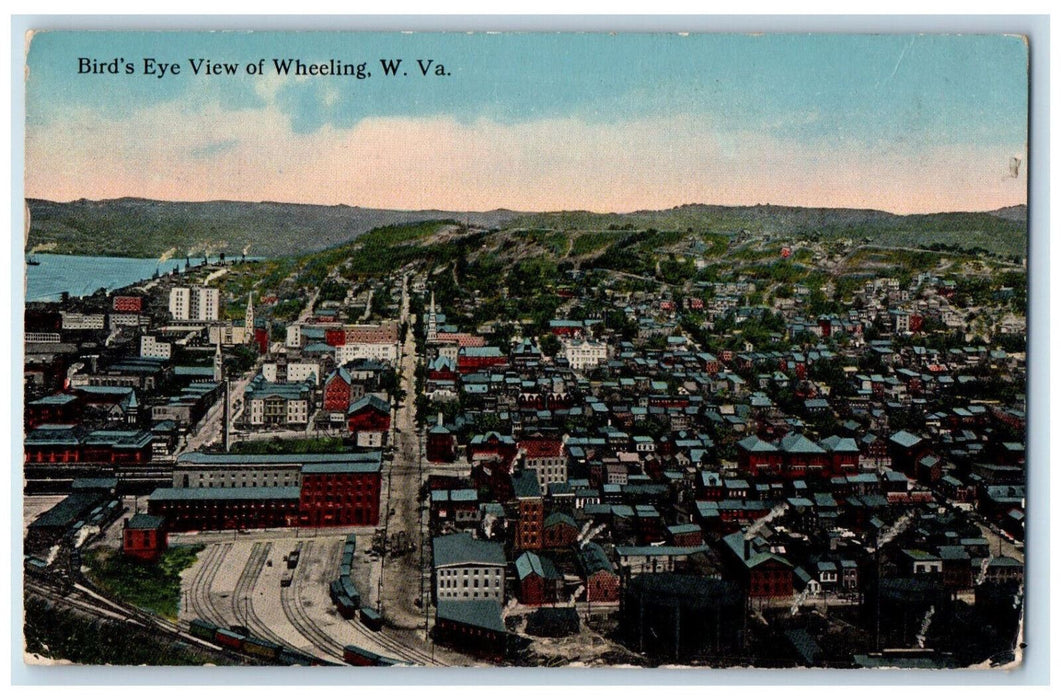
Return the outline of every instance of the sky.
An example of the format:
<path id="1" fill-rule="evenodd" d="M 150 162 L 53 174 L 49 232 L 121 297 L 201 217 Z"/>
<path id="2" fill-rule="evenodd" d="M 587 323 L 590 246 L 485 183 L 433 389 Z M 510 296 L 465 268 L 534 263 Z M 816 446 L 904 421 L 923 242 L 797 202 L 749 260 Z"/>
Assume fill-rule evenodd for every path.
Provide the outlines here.
<path id="1" fill-rule="evenodd" d="M 1027 202 L 1028 47 L 1020 37 L 987 35 L 467 34 L 204 32 L 45 32 L 34 35 L 27 57 L 25 196 L 62 201 L 132 196 L 168 200 L 259 200 L 401 209 L 626 211 L 667 208 L 688 203 L 876 208 L 898 213 L 988 210 Z M 363 63 L 372 77 L 278 75 L 273 59 L 297 59 L 307 63 Z M 200 60 L 236 64 L 235 75 L 194 75 L 191 64 Z M 79 73 L 82 61 L 119 67 L 119 74 Z M 397 75 L 385 76 L 380 59 L 403 59 Z M 158 76 L 160 63 L 179 65 L 180 74 Z M 146 74 L 145 59 L 154 59 L 154 74 Z"/>

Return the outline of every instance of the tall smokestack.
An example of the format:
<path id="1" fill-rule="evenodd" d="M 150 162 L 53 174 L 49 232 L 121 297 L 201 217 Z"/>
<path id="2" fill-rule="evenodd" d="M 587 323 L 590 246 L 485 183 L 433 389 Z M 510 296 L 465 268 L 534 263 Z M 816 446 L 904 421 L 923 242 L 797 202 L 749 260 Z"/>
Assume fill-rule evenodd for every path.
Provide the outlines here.
<path id="1" fill-rule="evenodd" d="M 223 427 L 223 447 L 225 452 L 228 453 L 230 449 L 230 381 L 226 379 L 224 384 Z"/>
<path id="2" fill-rule="evenodd" d="M 744 557 L 745 561 L 749 560 L 751 555 L 751 540 L 748 538 L 744 538 Z"/>

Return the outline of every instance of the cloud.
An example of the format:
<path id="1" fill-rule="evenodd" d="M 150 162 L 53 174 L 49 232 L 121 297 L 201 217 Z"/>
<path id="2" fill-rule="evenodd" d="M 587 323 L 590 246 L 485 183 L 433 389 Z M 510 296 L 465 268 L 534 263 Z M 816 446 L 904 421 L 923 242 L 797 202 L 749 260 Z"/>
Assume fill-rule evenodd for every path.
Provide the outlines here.
<path id="1" fill-rule="evenodd" d="M 901 213 L 952 210 L 984 210 L 1025 201 L 1026 177 L 1000 178 L 1013 153 L 1024 152 L 1024 144 L 1001 144 L 998 148 L 891 143 L 871 146 L 857 141 L 784 138 L 781 134 L 735 130 L 695 115 L 615 118 L 603 125 L 574 117 L 503 123 L 488 119 L 465 122 L 446 117 L 369 117 L 344 130 L 324 123 L 311 132 L 299 132 L 278 104 L 240 110 L 214 103 L 187 110 L 171 102 L 147 108 L 119 120 L 104 120 L 88 111 L 73 111 L 47 125 L 27 127 L 26 195 L 60 200 L 130 196 L 193 201 L 214 199 L 265 200 L 410 209 L 422 208 L 627 211 L 697 202 L 732 205 L 761 203 L 879 208 Z M 281 85 L 270 85 L 262 96 L 275 96 Z"/>
<path id="2" fill-rule="evenodd" d="M 190 157 L 197 159 L 204 159 L 213 157 L 230 150 L 234 148 L 239 144 L 239 140 L 235 138 L 231 138 L 219 141 L 194 148 L 190 151 Z"/>

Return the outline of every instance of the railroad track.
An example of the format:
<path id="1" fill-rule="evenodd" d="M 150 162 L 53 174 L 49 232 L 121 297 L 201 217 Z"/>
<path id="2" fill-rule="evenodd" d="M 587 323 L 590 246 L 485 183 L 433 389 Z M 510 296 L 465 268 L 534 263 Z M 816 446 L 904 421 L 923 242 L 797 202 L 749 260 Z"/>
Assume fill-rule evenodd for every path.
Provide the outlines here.
<path id="1" fill-rule="evenodd" d="M 224 616 L 213 601 L 210 594 L 213 582 L 232 546 L 232 543 L 224 543 L 217 547 L 214 547 L 204 560 L 197 576 L 193 580 L 189 598 L 193 609 L 197 617 L 221 626 L 228 626 Z"/>
<path id="2" fill-rule="evenodd" d="M 153 629 L 158 633 L 215 652 L 219 652 L 230 658 L 241 658 L 227 650 L 191 635 L 181 626 L 132 606 L 125 605 L 109 599 L 81 584 L 65 587 L 50 579 L 25 577 L 25 591 L 56 604 L 85 612 L 95 617 L 110 619 L 145 629 Z"/>
<path id="3" fill-rule="evenodd" d="M 325 653 L 331 657 L 343 660 L 343 646 L 337 642 L 318 625 L 306 612 L 301 602 L 302 583 L 303 579 L 296 574 L 291 586 L 281 588 L 281 605 L 288 620 L 303 637 L 316 647 L 316 651 Z M 302 556 L 308 556 L 308 551 L 303 551 Z M 313 545 L 308 543 L 306 550 L 310 549 Z"/>
<path id="4" fill-rule="evenodd" d="M 261 619 L 254 610 L 252 593 L 261 573 L 264 564 L 272 548 L 272 543 L 254 543 L 248 562 L 237 583 L 232 599 L 233 607 L 237 621 L 242 621 L 254 635 L 283 646 L 287 645 L 286 641 L 272 631 Z M 240 603 L 241 599 L 243 604 L 241 616 Z"/>
<path id="5" fill-rule="evenodd" d="M 366 626 L 358 620 L 349 620 L 354 627 L 366 634 L 379 646 L 384 649 L 397 660 L 405 661 L 423 666 L 448 666 L 450 665 L 435 658 L 430 654 L 412 645 L 390 636 L 385 632 L 375 632 Z"/>
<path id="6" fill-rule="evenodd" d="M 445 666 L 449 665 L 436 659 L 430 654 L 417 647 L 391 636 L 385 631 L 376 632 L 365 626 L 356 615 L 355 617 L 347 621 L 395 659 L 425 666 Z M 342 542 L 338 542 L 329 556 L 329 570 L 338 570 Z"/>

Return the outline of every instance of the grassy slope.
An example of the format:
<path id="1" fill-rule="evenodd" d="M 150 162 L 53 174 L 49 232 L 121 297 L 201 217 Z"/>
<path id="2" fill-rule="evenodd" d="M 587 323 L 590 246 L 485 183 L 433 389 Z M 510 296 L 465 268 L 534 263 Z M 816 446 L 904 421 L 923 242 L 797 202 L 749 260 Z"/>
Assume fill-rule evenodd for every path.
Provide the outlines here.
<path id="1" fill-rule="evenodd" d="M 86 558 L 85 562 L 89 567 L 92 580 L 117 598 L 171 619 L 177 620 L 181 586 L 180 572 L 195 562 L 201 547 L 173 547 L 166 551 L 157 563 L 146 563 L 125 558 L 117 551 L 103 548 L 92 551 Z"/>
<path id="2" fill-rule="evenodd" d="M 417 212 L 364 209 L 355 207 L 236 202 L 189 203 L 123 199 L 95 202 L 82 200 L 66 203 L 29 200 L 32 218 L 29 248 L 44 245 L 56 253 L 157 257 L 174 248 L 177 255 L 201 253 L 204 249 L 234 257 L 249 248 L 249 255 L 264 257 L 296 255 L 342 246 L 368 231 L 393 224 L 449 219 L 479 227 L 519 229 L 540 240 L 555 256 L 565 250 L 564 237 L 586 238 L 575 250 L 582 254 L 607 241 L 606 235 L 648 229 L 726 234 L 746 231 L 754 234 L 862 238 L 887 246 L 916 246 L 940 243 L 1010 255 L 1023 255 L 1026 247 L 1026 225 L 1019 208 L 996 213 L 960 213 L 902 216 L 872 210 L 826 209 L 769 206 L 737 207 L 690 205 L 659 211 L 641 211 L 625 214 L 601 214 L 581 211 L 527 214 L 505 211 L 475 213 Z"/>

